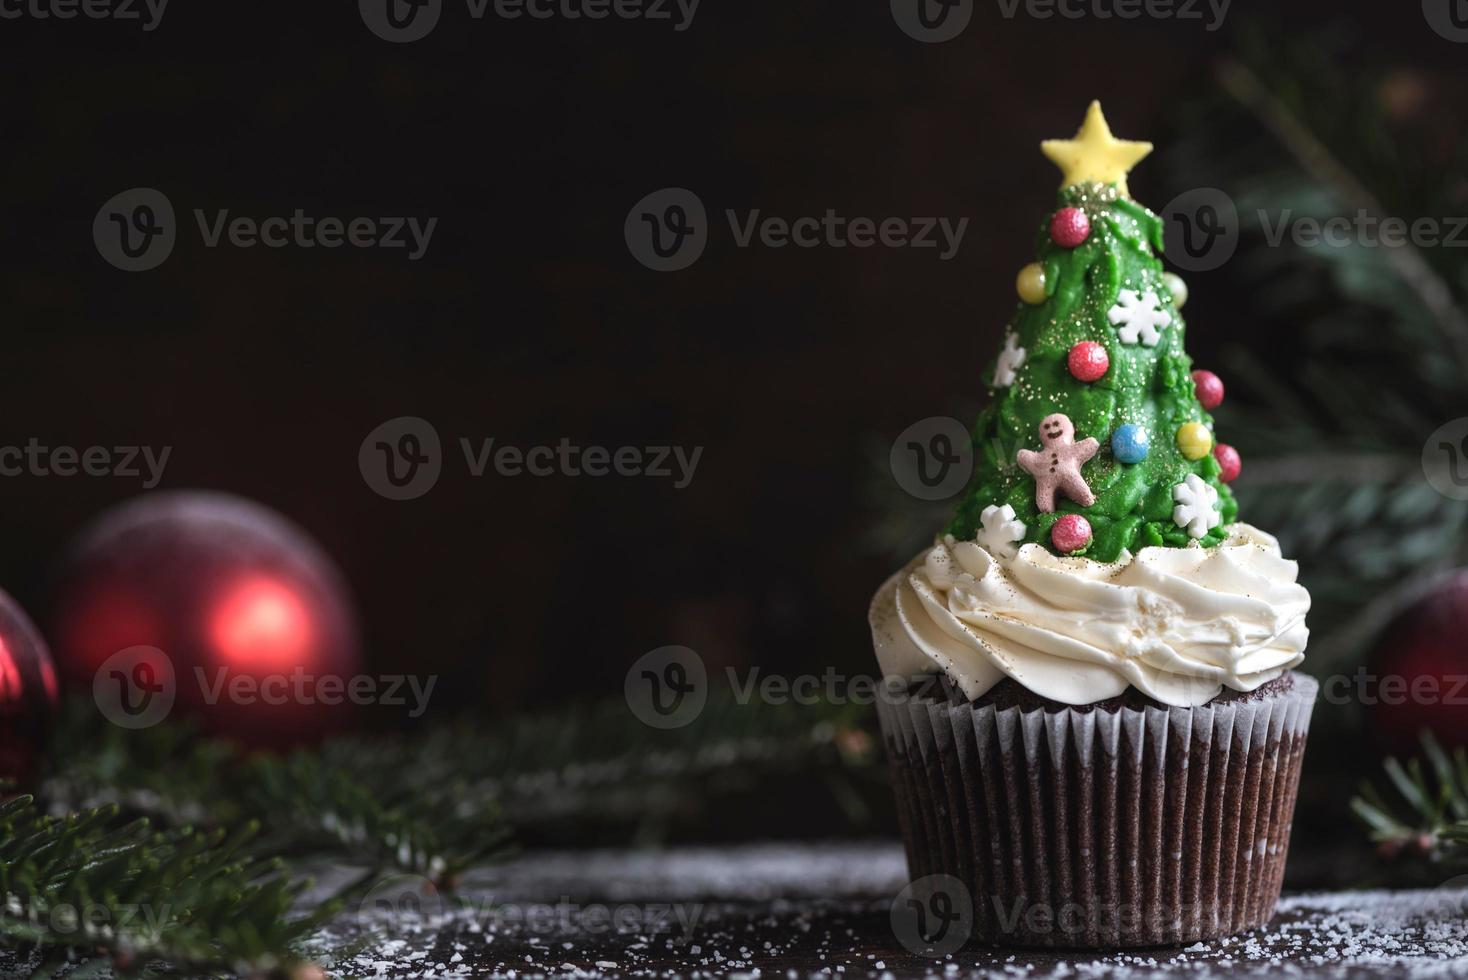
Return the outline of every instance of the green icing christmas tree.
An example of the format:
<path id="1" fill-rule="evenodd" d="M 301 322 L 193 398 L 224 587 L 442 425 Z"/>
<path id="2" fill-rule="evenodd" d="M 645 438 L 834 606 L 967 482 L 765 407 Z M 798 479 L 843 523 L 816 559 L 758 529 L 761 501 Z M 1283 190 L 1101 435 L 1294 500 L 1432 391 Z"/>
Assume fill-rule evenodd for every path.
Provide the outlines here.
<path id="1" fill-rule="evenodd" d="M 1162 222 L 1156 214 L 1130 199 L 1126 172 L 1152 149 L 1150 144 L 1115 139 L 1097 103 L 1092 103 L 1076 139 L 1046 141 L 1041 149 L 1065 174 L 1057 206 L 1037 237 L 1038 261 L 1024 268 L 1017 283 L 1021 301 L 989 376 L 993 399 L 974 427 L 975 477 L 947 532 L 1008 556 L 1021 544 L 1036 542 L 1054 551 L 1108 561 L 1149 546 L 1218 545 L 1237 516 L 1237 505 L 1226 483 L 1238 475 L 1238 456 L 1229 446 L 1215 445 L 1210 408 L 1222 401 L 1222 383 L 1209 372 L 1195 372 L 1184 350 L 1183 283 L 1156 258 L 1162 247 Z"/>

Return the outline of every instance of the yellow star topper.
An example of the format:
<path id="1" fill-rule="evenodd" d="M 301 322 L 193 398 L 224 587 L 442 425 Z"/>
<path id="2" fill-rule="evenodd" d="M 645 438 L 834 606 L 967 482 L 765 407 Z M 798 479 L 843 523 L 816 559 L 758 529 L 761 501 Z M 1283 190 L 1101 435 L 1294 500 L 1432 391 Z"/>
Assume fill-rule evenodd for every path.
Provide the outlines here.
<path id="1" fill-rule="evenodd" d="M 1091 101 L 1082 125 L 1072 140 L 1044 140 L 1041 145 L 1043 154 L 1060 168 L 1064 176 L 1062 188 L 1088 182 L 1116 184 L 1121 194 L 1129 196 L 1126 180 L 1127 172 L 1153 150 L 1151 142 L 1121 140 L 1114 137 L 1104 116 L 1099 101 Z"/>

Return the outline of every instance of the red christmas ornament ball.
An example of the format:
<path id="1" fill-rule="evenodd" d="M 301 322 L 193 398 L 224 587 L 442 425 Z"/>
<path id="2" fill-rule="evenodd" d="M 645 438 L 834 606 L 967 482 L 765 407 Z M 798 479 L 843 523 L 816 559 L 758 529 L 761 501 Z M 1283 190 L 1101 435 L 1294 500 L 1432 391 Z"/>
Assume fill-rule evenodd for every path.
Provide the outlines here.
<path id="1" fill-rule="evenodd" d="M 1109 357 L 1104 346 L 1094 341 L 1080 341 L 1068 351 L 1067 363 L 1070 373 L 1080 381 L 1088 383 L 1096 381 L 1105 375 L 1109 368 Z"/>
<path id="2" fill-rule="evenodd" d="M 1064 248 L 1076 248 L 1088 239 L 1091 229 L 1089 218 L 1083 210 L 1073 207 L 1060 208 L 1053 216 L 1050 225 L 1051 238 Z"/>
<path id="3" fill-rule="evenodd" d="M 1085 547 L 1091 541 L 1092 529 L 1088 521 L 1083 515 L 1071 514 L 1060 517 L 1051 527 L 1051 542 L 1059 553 L 1067 554 Z"/>
<path id="4" fill-rule="evenodd" d="M 1220 479 L 1226 483 L 1231 483 L 1238 477 L 1241 471 L 1241 457 L 1237 450 L 1229 444 L 1219 443 L 1214 446 L 1213 452 L 1220 469 Z"/>
<path id="5" fill-rule="evenodd" d="M 136 715 L 157 696 L 166 696 L 167 713 L 193 716 L 205 731 L 257 746 L 286 746 L 341 729 L 350 713 L 351 680 L 361 673 L 356 616 L 340 573 L 315 541 L 276 512 L 251 501 L 221 493 L 187 491 L 149 494 L 112 508 L 81 533 L 65 559 L 54 591 L 52 632 L 62 676 L 80 690 L 92 690 L 105 715 L 104 696 Z"/>
<path id="6" fill-rule="evenodd" d="M 0 778 L 11 780 L 23 788 L 34 781 L 40 756 L 54 717 L 58 698 L 57 677 L 47 645 L 33 622 L 9 595 L 0 591 Z"/>
<path id="7" fill-rule="evenodd" d="M 1375 742 L 1383 753 L 1417 755 L 1422 751 L 1418 733 L 1429 730 L 1445 747 L 1468 746 L 1468 650 L 1461 639 L 1468 633 L 1468 569 L 1459 569 L 1397 616 L 1379 637 L 1364 669 L 1344 676 L 1348 679 L 1341 692 L 1362 706 Z"/>
<path id="8" fill-rule="evenodd" d="M 1194 370 L 1192 374 L 1197 398 L 1204 408 L 1211 411 L 1219 406 L 1224 401 L 1225 391 L 1223 383 L 1219 377 L 1211 371 L 1203 370 Z"/>

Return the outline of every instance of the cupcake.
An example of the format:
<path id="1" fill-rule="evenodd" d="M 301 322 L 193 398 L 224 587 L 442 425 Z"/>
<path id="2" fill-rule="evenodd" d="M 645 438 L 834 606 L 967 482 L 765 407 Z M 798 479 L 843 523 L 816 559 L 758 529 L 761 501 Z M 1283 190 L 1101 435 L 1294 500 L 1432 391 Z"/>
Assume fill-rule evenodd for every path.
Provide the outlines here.
<path id="1" fill-rule="evenodd" d="M 879 707 L 911 876 L 948 875 L 969 890 L 975 938 L 997 944 L 1087 949 L 1185 944 L 1259 927 L 1270 918 L 1280 890 L 1315 681 L 1293 670 L 1303 659 L 1309 596 L 1274 538 L 1242 521 L 1229 485 L 1241 469 L 1236 451 L 1215 441 L 1212 410 L 1224 397 L 1218 377 L 1193 368 L 1183 346 L 1185 286 L 1161 265 L 1162 221 L 1129 196 L 1125 175 L 1152 147 L 1115 138 L 1094 102 L 1077 137 L 1041 145 L 1065 175 L 1056 206 L 1039 230 L 1037 259 L 1018 276 L 1019 306 L 987 375 L 992 398 L 972 431 L 975 472 L 955 515 L 933 544 L 882 586 L 869 609 L 874 642 L 889 692 Z"/>

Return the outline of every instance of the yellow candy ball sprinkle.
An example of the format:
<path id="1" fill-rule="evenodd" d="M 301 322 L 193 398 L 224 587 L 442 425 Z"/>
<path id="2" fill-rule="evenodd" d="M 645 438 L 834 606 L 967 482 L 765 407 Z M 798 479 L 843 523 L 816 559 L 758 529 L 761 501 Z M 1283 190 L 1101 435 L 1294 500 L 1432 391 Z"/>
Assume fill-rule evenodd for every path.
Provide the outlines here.
<path id="1" fill-rule="evenodd" d="M 1186 459 L 1193 460 L 1203 459 L 1213 448 L 1213 435 L 1203 424 L 1196 422 L 1190 422 L 1184 424 L 1178 429 L 1176 439 L 1179 449 Z"/>
<path id="2" fill-rule="evenodd" d="M 1181 277 L 1171 272 L 1165 272 L 1162 277 L 1164 285 L 1172 296 L 1175 307 L 1181 309 L 1186 303 L 1188 296 L 1187 286 Z"/>
<path id="3" fill-rule="evenodd" d="M 1016 282 L 1016 288 L 1019 296 L 1026 303 L 1032 305 L 1038 305 L 1046 299 L 1046 281 L 1043 267 L 1038 263 L 1030 263 L 1020 270 Z"/>

